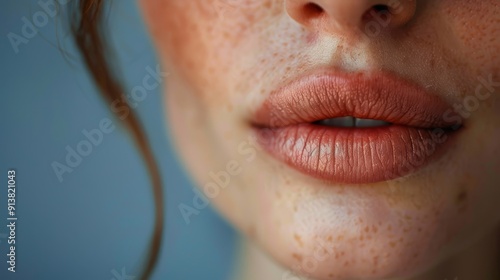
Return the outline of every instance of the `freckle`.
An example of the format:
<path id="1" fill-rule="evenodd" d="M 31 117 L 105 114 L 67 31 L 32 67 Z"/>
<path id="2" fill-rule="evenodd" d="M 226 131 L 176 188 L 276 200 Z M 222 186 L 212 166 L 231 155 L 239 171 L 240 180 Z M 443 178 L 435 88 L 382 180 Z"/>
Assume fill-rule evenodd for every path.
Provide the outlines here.
<path id="1" fill-rule="evenodd" d="M 418 253 L 414 253 L 413 256 L 413 258 L 417 258 L 419 254 Z"/>
<path id="2" fill-rule="evenodd" d="M 344 267 L 348 266 L 349 265 L 349 261 L 347 261 L 344 263 Z"/>
<path id="3" fill-rule="evenodd" d="M 374 233 L 377 233 L 378 229 L 377 226 L 372 226 L 372 229 Z"/>
<path id="4" fill-rule="evenodd" d="M 369 232 L 369 227 L 367 225 L 364 230 L 366 231 L 364 232 Z"/>
<path id="5" fill-rule="evenodd" d="M 294 204 L 293 211 L 296 212 L 298 211 L 298 207 L 295 205 Z"/>
<path id="6" fill-rule="evenodd" d="M 293 253 L 292 256 L 293 258 L 300 262 L 302 262 L 302 258 L 303 259 L 301 255 L 299 254 Z"/>
<path id="7" fill-rule="evenodd" d="M 467 197 L 467 191 L 464 190 L 459 193 L 457 197 L 457 203 L 459 206 L 459 211 L 461 212 L 465 210 L 466 208 L 465 201 L 466 203 Z"/>
<path id="8" fill-rule="evenodd" d="M 422 228 L 420 226 L 417 230 L 419 231 L 417 232 L 421 232 L 422 230 Z"/>
<path id="9" fill-rule="evenodd" d="M 364 236 L 362 234 L 359 238 L 360 241 L 363 241 L 364 240 Z"/>
<path id="10" fill-rule="evenodd" d="M 388 231 L 392 231 L 392 225 L 388 225 L 387 228 Z"/>
<path id="11" fill-rule="evenodd" d="M 327 240 L 328 242 L 332 242 L 333 240 L 332 236 L 330 236 L 332 235 L 328 236 Z"/>
<path id="12" fill-rule="evenodd" d="M 394 248 L 396 245 L 396 243 L 394 242 L 390 242 L 390 246 Z"/>
<path id="13" fill-rule="evenodd" d="M 303 245 L 303 243 L 301 239 L 301 236 L 297 234 L 296 235 L 295 233 L 294 238 L 301 248 Z"/>

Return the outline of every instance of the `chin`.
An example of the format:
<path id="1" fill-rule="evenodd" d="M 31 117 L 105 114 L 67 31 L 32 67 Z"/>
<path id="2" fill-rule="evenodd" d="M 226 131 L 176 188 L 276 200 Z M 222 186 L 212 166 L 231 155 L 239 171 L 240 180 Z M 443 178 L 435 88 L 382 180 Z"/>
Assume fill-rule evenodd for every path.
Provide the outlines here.
<path id="1" fill-rule="evenodd" d="M 435 186 L 444 183 L 445 179 L 437 179 L 429 180 L 428 173 L 403 180 L 366 185 L 355 185 L 333 184 L 292 173 L 277 177 L 290 178 L 295 175 L 294 183 L 275 186 L 271 192 L 267 190 L 261 197 L 268 195 L 261 203 L 263 207 L 257 226 L 257 234 L 253 233 L 249 234 L 264 250 L 286 269 L 282 279 L 302 279 L 306 277 L 313 279 L 406 279 L 420 275 L 442 262 L 467 245 L 467 241 L 474 240 L 483 227 L 464 227 L 468 221 L 469 214 L 464 205 L 459 206 L 465 198 L 459 194 L 451 195 L 457 188 L 453 185 L 443 185 L 441 190 L 435 191 Z M 274 192 L 279 192 L 278 199 Z"/>

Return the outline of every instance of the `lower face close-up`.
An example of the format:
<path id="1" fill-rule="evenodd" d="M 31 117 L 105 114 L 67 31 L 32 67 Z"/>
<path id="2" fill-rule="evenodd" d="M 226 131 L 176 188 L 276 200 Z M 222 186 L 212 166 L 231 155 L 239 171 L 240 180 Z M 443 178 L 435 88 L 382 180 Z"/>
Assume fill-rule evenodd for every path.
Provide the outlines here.
<path id="1" fill-rule="evenodd" d="M 498 230 L 500 218 L 500 2 L 496 0 L 354 0 L 350 1 L 318 0 L 140 0 L 139 6 L 164 71 L 169 74 L 164 89 L 164 110 L 178 154 L 199 188 L 222 215 L 275 262 L 291 272 L 282 279 L 296 279 L 290 275 L 299 275 L 313 279 L 409 279 L 426 273 Z"/>

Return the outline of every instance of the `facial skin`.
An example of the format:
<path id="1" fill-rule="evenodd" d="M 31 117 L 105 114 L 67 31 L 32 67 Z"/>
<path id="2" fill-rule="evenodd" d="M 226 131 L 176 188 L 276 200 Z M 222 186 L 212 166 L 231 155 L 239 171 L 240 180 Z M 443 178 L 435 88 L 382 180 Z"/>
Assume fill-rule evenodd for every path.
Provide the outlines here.
<path id="1" fill-rule="evenodd" d="M 429 269 L 493 230 L 500 224 L 500 77 L 500 0 L 428 0 L 424 1 L 316 0 L 141 0 L 140 5 L 164 69 L 170 73 L 165 90 L 165 110 L 179 154 L 201 190 L 211 197 L 211 203 L 239 230 L 257 243 L 272 257 L 291 271 L 317 279 L 386 279 L 410 277 Z M 250 118 L 271 91 L 287 80 L 321 66 L 331 66 L 346 72 L 390 71 L 433 90 L 450 104 L 461 106 L 473 97 L 482 80 L 492 81 L 480 91 L 483 97 L 477 108 L 460 109 L 466 122 L 444 156 L 407 176 L 391 181 L 360 185 L 345 185 L 322 181 L 303 174 L 272 158 L 253 139 Z M 363 16 L 376 4 L 396 7 L 390 22 L 384 26 L 374 18 Z M 210 173 L 229 174 L 227 186 L 212 188 L 217 182 Z M 321 18 L 315 17 L 307 3 L 313 3 L 324 9 Z M 367 31 L 369 21 L 381 28 Z M 293 279 L 290 273 L 282 279 Z M 194 223 L 197 218 L 194 214 L 190 219 Z"/>

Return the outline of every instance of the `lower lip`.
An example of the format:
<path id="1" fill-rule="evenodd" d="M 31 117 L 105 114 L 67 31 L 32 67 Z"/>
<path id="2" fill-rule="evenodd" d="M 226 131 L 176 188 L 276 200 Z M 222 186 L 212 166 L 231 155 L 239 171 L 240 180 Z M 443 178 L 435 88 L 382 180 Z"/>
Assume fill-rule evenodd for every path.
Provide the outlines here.
<path id="1" fill-rule="evenodd" d="M 391 180 L 416 172 L 433 160 L 438 159 L 451 144 L 452 137 L 455 133 L 441 129 L 426 129 L 395 125 L 375 128 L 344 128 L 330 127 L 311 124 L 302 124 L 277 128 L 256 128 L 256 135 L 259 143 L 268 153 L 301 172 L 313 177 L 337 183 L 354 184 L 365 184 Z"/>

